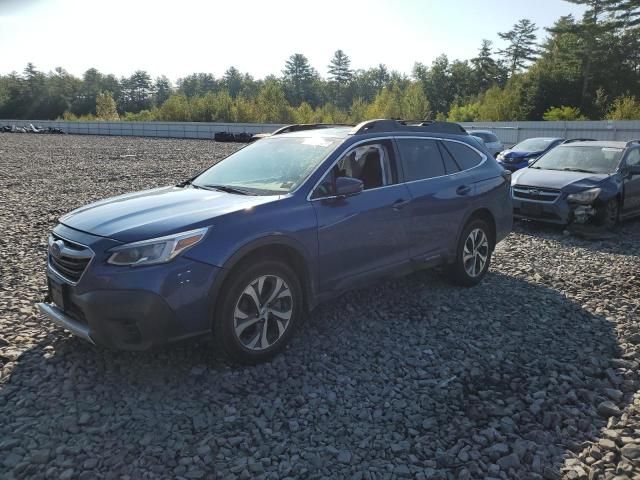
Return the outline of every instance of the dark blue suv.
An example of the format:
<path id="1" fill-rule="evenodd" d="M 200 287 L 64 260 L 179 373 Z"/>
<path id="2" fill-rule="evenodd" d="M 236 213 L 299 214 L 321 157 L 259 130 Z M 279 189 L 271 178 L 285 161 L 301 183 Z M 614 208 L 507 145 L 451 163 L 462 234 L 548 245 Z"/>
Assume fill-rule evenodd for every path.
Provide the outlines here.
<path id="1" fill-rule="evenodd" d="M 356 126 L 296 125 L 286 127 L 230 155 L 201 174 L 179 185 L 134 193 L 97 202 L 62 217 L 49 238 L 48 266 L 49 298 L 37 306 L 51 320 L 92 343 L 127 349 L 142 349 L 170 341 L 212 333 L 220 349 L 236 361 L 262 362 L 282 349 L 304 317 L 317 303 L 375 278 L 441 265 L 459 285 L 476 285 L 488 269 L 494 245 L 508 234 L 513 224 L 509 174 L 458 125 L 436 122 L 413 125 L 393 120 L 373 120 Z"/>

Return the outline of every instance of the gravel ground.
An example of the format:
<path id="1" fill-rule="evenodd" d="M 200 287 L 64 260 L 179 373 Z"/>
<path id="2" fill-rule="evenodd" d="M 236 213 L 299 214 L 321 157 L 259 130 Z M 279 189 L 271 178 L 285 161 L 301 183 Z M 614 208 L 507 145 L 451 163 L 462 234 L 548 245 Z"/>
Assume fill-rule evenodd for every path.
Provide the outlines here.
<path id="1" fill-rule="evenodd" d="M 131 353 L 94 348 L 39 318 L 33 305 L 45 294 L 44 264 L 47 233 L 62 213 L 93 200 L 128 191 L 172 183 L 190 176 L 238 146 L 202 141 L 0 134 L 0 220 L 3 232 L 0 238 L 0 478 L 121 478 L 327 478 L 372 479 L 407 478 L 619 479 L 640 478 L 640 395 L 637 368 L 640 357 L 640 221 L 626 223 L 613 240 L 591 242 L 568 236 L 556 229 L 523 224 L 498 248 L 490 274 L 480 286 L 470 289 L 453 288 L 429 271 L 352 292 L 316 309 L 286 352 L 269 363 L 253 367 L 230 366 L 212 357 L 209 342 L 175 345 L 158 351 Z"/>

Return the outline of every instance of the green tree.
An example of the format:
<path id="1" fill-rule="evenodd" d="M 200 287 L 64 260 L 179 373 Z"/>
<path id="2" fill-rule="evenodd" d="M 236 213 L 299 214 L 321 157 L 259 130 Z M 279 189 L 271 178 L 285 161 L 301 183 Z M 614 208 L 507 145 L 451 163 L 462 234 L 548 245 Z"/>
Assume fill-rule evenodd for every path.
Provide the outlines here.
<path id="1" fill-rule="evenodd" d="M 503 70 L 500 65 L 492 56 L 492 41 L 483 39 L 477 56 L 470 60 L 473 67 L 475 80 L 478 89 L 478 93 L 482 92 L 493 86 L 503 84 L 505 75 Z"/>
<path id="2" fill-rule="evenodd" d="M 132 112 L 138 112 L 144 109 L 150 109 L 152 102 L 152 81 L 150 76 L 146 71 L 138 70 L 129 77 L 122 79 L 121 83 L 123 87 L 124 110 Z"/>
<path id="3" fill-rule="evenodd" d="M 290 106 L 283 90 L 279 83 L 273 80 L 267 80 L 260 90 L 256 100 L 256 116 L 255 121 L 263 123 L 285 123 L 290 122 L 291 118 L 290 111 Z"/>
<path id="4" fill-rule="evenodd" d="M 105 91 L 98 94 L 96 98 L 96 116 L 99 120 L 110 121 L 115 121 L 119 120 L 119 117 L 116 106 L 116 103 L 112 96 L 111 92 Z"/>
<path id="5" fill-rule="evenodd" d="M 236 98 L 240 93 L 243 87 L 243 77 L 239 70 L 232 66 L 225 72 L 222 78 L 222 85 L 227 91 L 232 98 Z"/>
<path id="6" fill-rule="evenodd" d="M 347 84 L 351 79 L 353 75 L 353 72 L 350 68 L 351 60 L 342 50 L 338 49 L 335 53 L 328 66 L 329 80 L 341 85 Z"/>
<path id="7" fill-rule="evenodd" d="M 448 115 L 447 120 L 453 122 L 469 122 L 474 121 L 479 119 L 480 114 L 479 113 L 480 105 L 479 101 L 467 104 L 461 105 L 453 105 L 450 110 Z"/>
<path id="8" fill-rule="evenodd" d="M 547 110 L 543 115 L 543 119 L 547 121 L 558 121 L 583 120 L 587 119 L 580 112 L 579 108 L 575 107 L 567 106 L 562 106 L 560 107 L 552 107 Z"/>
<path id="9" fill-rule="evenodd" d="M 513 27 L 510 31 L 498 33 L 499 37 L 509 43 L 504 49 L 499 50 L 499 54 L 503 56 L 509 68 L 510 76 L 512 76 L 526 66 L 530 62 L 535 60 L 537 54 L 536 39 L 536 34 L 537 28 L 536 24 L 527 19 L 521 19 Z"/>
<path id="10" fill-rule="evenodd" d="M 349 105 L 351 98 L 347 86 L 353 77 L 353 72 L 350 68 L 351 59 L 340 49 L 335 52 L 328 67 L 330 95 L 335 104 L 342 108 Z"/>
<path id="11" fill-rule="evenodd" d="M 306 56 L 297 53 L 290 56 L 285 65 L 283 72 L 283 77 L 285 88 L 287 92 L 287 96 L 292 105 L 296 106 L 300 105 L 303 101 L 314 104 L 313 99 L 312 89 L 314 78 L 318 75 L 310 65 Z"/>
<path id="12" fill-rule="evenodd" d="M 610 110 L 607 115 L 606 118 L 610 120 L 640 120 L 640 102 L 636 97 L 628 96 L 624 96 L 616 99 L 613 103 Z"/>
<path id="13" fill-rule="evenodd" d="M 191 121 L 191 109 L 188 98 L 183 93 L 178 93 L 170 96 L 158 110 L 158 119 L 165 121 Z"/>
<path id="14" fill-rule="evenodd" d="M 401 99 L 401 117 L 408 120 L 427 120 L 431 115 L 429 102 L 420 84 L 416 82 L 411 84 L 404 89 Z"/>
<path id="15" fill-rule="evenodd" d="M 156 78 L 153 87 L 153 103 L 157 106 L 161 106 L 170 96 L 172 92 L 172 86 L 170 80 L 166 76 L 162 75 L 162 76 Z"/>

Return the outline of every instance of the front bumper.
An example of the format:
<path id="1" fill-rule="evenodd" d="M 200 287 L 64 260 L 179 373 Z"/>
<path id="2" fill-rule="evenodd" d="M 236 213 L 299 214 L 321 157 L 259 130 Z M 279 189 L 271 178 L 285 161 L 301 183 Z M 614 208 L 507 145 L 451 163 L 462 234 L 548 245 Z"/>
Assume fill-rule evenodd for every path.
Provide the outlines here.
<path id="1" fill-rule="evenodd" d="M 68 288 L 66 294 L 64 309 L 54 303 L 43 302 L 37 305 L 42 314 L 52 322 L 68 330 L 75 335 L 91 343 L 124 350 L 142 350 L 197 333 L 189 331 L 186 323 L 180 321 L 176 311 L 171 308 L 164 299 L 152 292 L 137 290 L 96 291 L 79 294 L 73 293 L 73 288 Z"/>
<path id="2" fill-rule="evenodd" d="M 56 235 L 91 248 L 96 254 L 76 283 L 68 280 L 56 270 L 50 261 L 47 267 L 47 276 L 50 283 L 50 295 L 37 306 L 44 317 L 90 343 L 124 350 L 141 350 L 189 337 L 211 332 L 212 308 L 215 297 L 213 287 L 221 268 L 181 255 L 169 263 L 133 268 L 108 265 L 106 251 L 116 242 L 100 237 L 96 237 L 59 225 L 54 231 Z"/>
<path id="3" fill-rule="evenodd" d="M 82 323 L 75 320 L 71 317 L 65 314 L 64 311 L 52 303 L 41 302 L 36 304 L 41 313 L 51 321 L 57 325 L 64 328 L 79 337 L 92 344 L 96 343 L 92 339 L 90 330 L 87 325 L 83 325 Z"/>
<path id="4" fill-rule="evenodd" d="M 526 219 L 562 225 L 566 225 L 574 223 L 579 224 L 583 224 L 587 223 L 596 217 L 598 213 L 597 209 L 591 205 L 575 204 L 568 203 L 566 200 L 560 199 L 554 202 L 540 202 L 528 200 L 520 200 L 513 197 L 513 209 L 515 218 Z"/>

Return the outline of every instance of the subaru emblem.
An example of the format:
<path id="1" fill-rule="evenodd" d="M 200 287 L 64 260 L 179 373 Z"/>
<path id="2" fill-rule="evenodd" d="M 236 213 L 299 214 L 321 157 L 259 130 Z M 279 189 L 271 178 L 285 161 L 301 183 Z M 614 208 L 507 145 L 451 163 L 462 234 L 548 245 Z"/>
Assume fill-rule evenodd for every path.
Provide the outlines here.
<path id="1" fill-rule="evenodd" d="M 54 258 L 58 258 L 61 256 L 62 250 L 64 247 L 64 242 L 60 240 L 56 240 L 51 244 L 50 249 L 50 253 Z"/>

